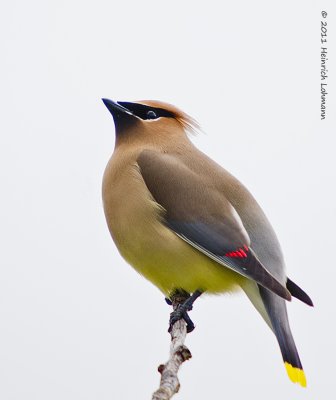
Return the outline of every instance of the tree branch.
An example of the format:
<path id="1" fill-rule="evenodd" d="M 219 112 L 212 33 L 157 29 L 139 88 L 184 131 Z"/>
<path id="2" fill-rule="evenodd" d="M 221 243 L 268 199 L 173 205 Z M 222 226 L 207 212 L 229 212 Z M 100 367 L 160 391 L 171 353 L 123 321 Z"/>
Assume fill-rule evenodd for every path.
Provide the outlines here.
<path id="1" fill-rule="evenodd" d="M 180 385 L 177 374 L 182 363 L 192 357 L 190 350 L 183 344 L 187 335 L 185 320 L 179 320 L 174 324 L 170 333 L 171 335 L 170 357 L 166 364 L 161 364 L 158 368 L 158 370 L 161 374 L 160 386 L 158 390 L 153 393 L 152 400 L 168 400 L 179 391 Z M 189 294 L 178 292 L 172 296 L 172 303 L 174 310 L 186 300 L 186 294 L 189 298 Z"/>

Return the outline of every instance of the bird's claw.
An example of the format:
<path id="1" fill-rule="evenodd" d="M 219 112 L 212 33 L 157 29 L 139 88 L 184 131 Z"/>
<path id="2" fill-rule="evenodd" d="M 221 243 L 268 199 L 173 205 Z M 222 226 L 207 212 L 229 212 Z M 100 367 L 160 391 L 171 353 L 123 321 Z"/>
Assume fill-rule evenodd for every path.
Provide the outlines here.
<path id="1" fill-rule="evenodd" d="M 168 298 L 166 296 L 165 300 L 166 302 L 170 307 L 172 305 L 172 301 Z"/>
<path id="2" fill-rule="evenodd" d="M 173 311 L 170 315 L 169 326 L 168 332 L 170 333 L 172 330 L 174 324 L 178 321 L 182 319 L 186 322 L 186 325 L 187 333 L 189 333 L 193 331 L 195 327 L 194 323 L 192 321 L 189 316 L 187 312 L 188 311 L 190 310 L 190 307 L 186 307 L 188 306 L 183 304 L 179 305 L 177 309 Z"/>

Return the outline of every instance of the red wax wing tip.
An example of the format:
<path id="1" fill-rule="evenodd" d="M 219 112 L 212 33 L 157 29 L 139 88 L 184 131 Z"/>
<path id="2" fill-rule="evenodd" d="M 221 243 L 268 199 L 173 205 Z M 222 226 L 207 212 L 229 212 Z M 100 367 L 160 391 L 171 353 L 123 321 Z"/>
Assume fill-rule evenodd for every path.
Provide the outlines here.
<path id="1" fill-rule="evenodd" d="M 237 249 L 236 251 L 232 251 L 225 254 L 226 257 L 237 258 L 246 258 L 247 256 L 246 252 L 249 250 L 247 246 L 244 246 L 244 249 L 247 251 L 245 252 L 242 248 Z"/>

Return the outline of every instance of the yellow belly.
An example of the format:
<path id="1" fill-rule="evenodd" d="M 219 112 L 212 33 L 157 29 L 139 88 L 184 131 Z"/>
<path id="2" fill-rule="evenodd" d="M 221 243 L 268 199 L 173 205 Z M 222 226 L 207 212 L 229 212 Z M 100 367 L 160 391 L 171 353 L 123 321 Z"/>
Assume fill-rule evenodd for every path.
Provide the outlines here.
<path id="1" fill-rule="evenodd" d="M 152 238 L 148 240 L 148 236 L 144 234 L 144 239 L 135 250 L 129 243 L 125 246 L 119 246 L 119 250 L 123 256 L 137 271 L 160 289 L 165 295 L 169 295 L 175 288 L 181 288 L 190 293 L 198 289 L 212 293 L 231 292 L 239 288 L 239 284 L 244 278 L 225 267 L 217 263 L 201 253 L 185 242 L 173 233 L 169 231 L 161 235 L 156 233 Z"/>
<path id="2" fill-rule="evenodd" d="M 111 234 L 118 249 L 127 262 L 133 266 L 137 271 L 160 289 L 166 296 L 176 288 L 180 288 L 190 292 L 197 290 L 203 290 L 209 293 L 219 293 L 236 290 L 245 278 L 212 260 L 179 237 L 162 223 L 162 216 L 164 212 L 151 196 L 141 177 L 137 168 L 134 166 L 124 170 L 121 176 L 111 181 L 112 174 L 106 174 L 103 184 L 103 198 L 106 217 Z M 129 182 L 126 188 L 123 182 Z"/>

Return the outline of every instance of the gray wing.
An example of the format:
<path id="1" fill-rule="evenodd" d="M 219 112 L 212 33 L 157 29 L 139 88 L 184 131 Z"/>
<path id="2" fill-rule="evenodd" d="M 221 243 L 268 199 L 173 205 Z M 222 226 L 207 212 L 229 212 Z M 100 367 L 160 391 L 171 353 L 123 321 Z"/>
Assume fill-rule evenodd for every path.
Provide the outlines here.
<path id="1" fill-rule="evenodd" d="M 176 157 L 148 150 L 144 150 L 139 156 L 137 161 L 146 186 L 157 203 L 165 209 L 164 223 L 181 238 L 198 250 L 222 265 L 256 282 L 287 300 L 291 299 L 290 293 L 277 279 L 273 277 L 261 263 L 250 245 L 250 239 L 237 212 L 225 196 L 203 177 L 198 175 L 192 171 Z"/>

